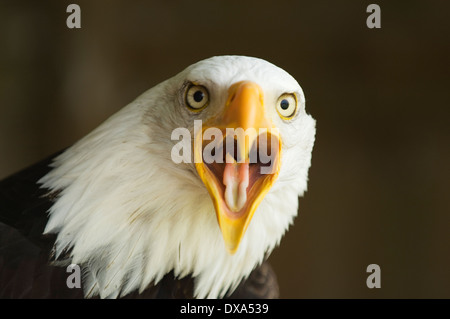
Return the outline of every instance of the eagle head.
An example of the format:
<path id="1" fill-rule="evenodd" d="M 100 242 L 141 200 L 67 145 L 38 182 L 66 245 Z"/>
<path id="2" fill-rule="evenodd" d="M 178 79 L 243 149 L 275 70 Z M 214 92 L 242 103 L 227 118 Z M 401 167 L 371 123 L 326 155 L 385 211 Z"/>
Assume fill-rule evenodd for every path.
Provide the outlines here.
<path id="1" fill-rule="evenodd" d="M 52 170 L 40 180 L 41 186 L 58 194 L 51 209 L 45 232 L 58 234 L 55 244 L 56 257 L 81 265 L 84 271 L 83 289 L 86 296 L 119 297 L 138 289 L 142 291 L 172 270 L 179 279 L 189 274 L 195 278 L 194 296 L 199 297 L 221 297 L 230 292 L 273 250 L 297 214 L 299 198 L 307 188 L 307 177 L 315 134 L 315 120 L 305 112 L 305 99 L 302 89 L 295 79 L 282 69 L 262 59 L 240 56 L 217 56 L 195 63 L 180 73 L 145 92 L 55 159 Z"/>

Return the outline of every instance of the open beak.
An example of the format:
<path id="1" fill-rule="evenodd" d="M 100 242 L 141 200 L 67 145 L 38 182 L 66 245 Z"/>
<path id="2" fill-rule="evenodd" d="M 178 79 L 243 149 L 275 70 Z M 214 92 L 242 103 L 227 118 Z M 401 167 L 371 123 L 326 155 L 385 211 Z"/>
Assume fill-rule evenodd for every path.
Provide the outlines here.
<path id="1" fill-rule="evenodd" d="M 204 124 L 195 138 L 194 147 L 194 155 L 196 168 L 213 201 L 219 226 L 221 230 L 227 250 L 231 255 L 236 252 L 243 236 L 258 206 L 277 178 L 280 169 L 281 145 L 280 137 L 277 129 L 265 115 L 262 89 L 255 83 L 246 81 L 235 83 L 229 88 L 227 101 L 222 114 Z M 223 134 L 213 140 L 204 138 L 204 132 L 212 127 Z"/>

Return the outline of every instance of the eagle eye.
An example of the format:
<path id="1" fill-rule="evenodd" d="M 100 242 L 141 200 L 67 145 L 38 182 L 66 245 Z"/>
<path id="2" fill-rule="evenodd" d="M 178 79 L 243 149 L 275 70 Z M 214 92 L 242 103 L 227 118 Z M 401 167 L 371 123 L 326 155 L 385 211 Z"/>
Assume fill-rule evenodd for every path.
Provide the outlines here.
<path id="1" fill-rule="evenodd" d="M 282 119 L 287 120 L 291 119 L 296 114 L 297 108 L 297 99 L 295 95 L 295 94 L 290 93 L 286 93 L 286 94 L 281 95 L 278 99 L 276 107 L 278 113 Z"/>
<path id="2" fill-rule="evenodd" d="M 204 86 L 191 84 L 193 85 L 189 86 L 186 92 L 185 100 L 188 107 L 193 111 L 199 111 L 203 109 L 208 105 L 209 101 L 209 94 L 207 90 Z"/>

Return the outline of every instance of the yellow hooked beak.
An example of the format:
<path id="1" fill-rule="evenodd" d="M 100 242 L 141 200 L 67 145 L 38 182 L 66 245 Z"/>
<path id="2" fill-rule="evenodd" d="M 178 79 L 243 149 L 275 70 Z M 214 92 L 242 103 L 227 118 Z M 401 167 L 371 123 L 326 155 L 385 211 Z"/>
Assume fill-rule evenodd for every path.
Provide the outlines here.
<path id="1" fill-rule="evenodd" d="M 195 166 L 213 201 L 219 226 L 223 236 L 226 248 L 230 254 L 234 254 L 237 250 L 243 236 L 258 206 L 277 178 L 280 169 L 281 143 L 278 131 L 265 115 L 263 91 L 258 84 L 246 81 L 233 84 L 229 89 L 227 101 L 223 113 L 203 125 L 202 129 L 195 138 L 194 152 Z M 214 128 L 220 130 L 222 139 L 204 140 L 203 135 L 208 128 Z M 211 162 L 206 151 L 212 149 L 209 143 L 213 143 L 215 149 L 212 155 L 215 160 Z"/>

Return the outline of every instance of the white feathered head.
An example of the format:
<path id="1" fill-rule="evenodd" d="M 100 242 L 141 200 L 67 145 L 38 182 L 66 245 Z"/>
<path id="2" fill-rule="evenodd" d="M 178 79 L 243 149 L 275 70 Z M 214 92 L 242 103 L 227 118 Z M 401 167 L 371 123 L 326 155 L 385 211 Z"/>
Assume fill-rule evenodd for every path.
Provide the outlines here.
<path id="1" fill-rule="evenodd" d="M 53 170 L 40 181 L 42 186 L 58 192 L 45 233 L 57 233 L 55 249 L 57 255 L 64 251 L 70 251 L 70 262 L 82 265 L 85 272 L 84 289 L 86 296 L 116 297 L 125 295 L 136 289 L 143 290 L 151 283 L 156 283 L 170 270 L 180 277 L 190 274 L 195 278 L 195 297 L 220 297 L 230 291 L 260 263 L 277 244 L 297 213 L 298 199 L 306 189 L 315 131 L 315 121 L 305 110 L 305 95 L 296 80 L 285 71 L 264 60 L 240 56 L 218 56 L 193 64 L 177 75 L 147 91 L 55 159 Z"/>

